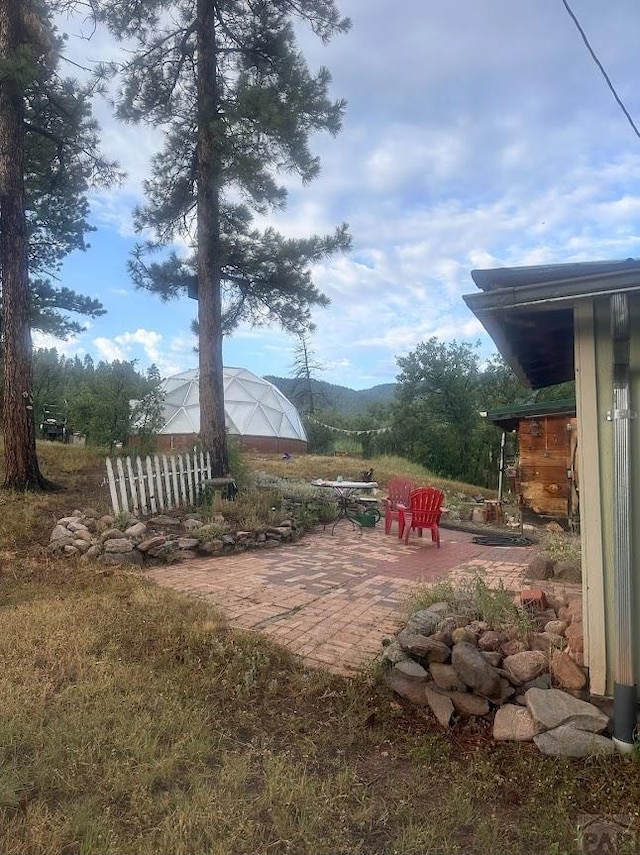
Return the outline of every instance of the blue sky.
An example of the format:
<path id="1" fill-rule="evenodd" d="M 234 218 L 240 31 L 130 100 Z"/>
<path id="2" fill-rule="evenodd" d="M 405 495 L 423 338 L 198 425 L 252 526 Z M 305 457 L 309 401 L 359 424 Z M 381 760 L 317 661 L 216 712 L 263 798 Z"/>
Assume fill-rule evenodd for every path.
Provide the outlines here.
<path id="1" fill-rule="evenodd" d="M 382 0 L 341 0 L 340 9 L 354 20 L 351 32 L 325 47 L 305 32 L 300 41 L 312 69 L 324 63 L 333 74 L 333 95 L 349 100 L 343 131 L 335 138 L 318 136 L 313 146 L 323 159 L 320 179 L 303 188 L 287 180 L 289 204 L 268 222 L 291 236 L 327 231 L 346 220 L 353 236 L 353 251 L 314 269 L 315 284 L 331 298 L 331 306 L 314 314 L 317 331 L 311 343 L 324 380 L 358 389 L 396 380 L 397 359 L 434 334 L 444 341 L 479 341 L 486 355 L 495 348 L 460 297 L 473 290 L 471 268 L 640 256 L 640 142 L 619 110 L 560 0 L 404 0 L 391 6 Z M 134 289 L 126 273 L 127 256 L 135 242 L 130 211 L 140 201 L 149 158 L 162 142 L 161 129 L 117 125 L 106 103 L 96 103 L 107 155 L 117 158 L 129 175 L 121 187 L 91 193 L 93 225 L 90 250 L 70 256 L 63 270 L 63 283 L 100 299 L 108 311 L 72 341 L 58 342 L 36 334 L 34 343 L 100 359 L 136 359 L 142 369 L 155 361 L 165 376 L 197 365 L 190 325 L 197 306 L 187 299 L 167 304 Z M 631 115 L 640 123 L 640 8 L 634 0 L 573 0 L 572 6 Z M 295 341 L 276 328 L 242 328 L 224 343 L 224 364 L 244 367 L 258 374 L 290 375 Z M 99 31 L 89 42 L 78 38 L 79 23 L 65 22 L 72 58 L 84 63 L 113 57 L 115 46 Z"/>

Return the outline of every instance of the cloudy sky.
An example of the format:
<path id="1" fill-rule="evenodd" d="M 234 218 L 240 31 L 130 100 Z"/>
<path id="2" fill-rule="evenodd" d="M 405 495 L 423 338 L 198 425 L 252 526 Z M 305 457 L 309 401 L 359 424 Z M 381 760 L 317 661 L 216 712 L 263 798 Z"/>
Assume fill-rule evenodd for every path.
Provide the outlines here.
<path id="1" fill-rule="evenodd" d="M 271 222 L 292 236 L 330 230 L 338 223 L 348 221 L 353 238 L 353 251 L 315 269 L 315 282 L 331 298 L 331 306 L 314 314 L 317 331 L 311 343 L 324 380 L 358 389 L 396 380 L 397 359 L 431 336 L 447 341 L 480 341 L 483 354 L 495 349 L 460 297 L 475 289 L 469 273 L 474 268 L 640 256 L 640 141 L 619 109 L 560 0 L 355 0 L 340 0 L 341 11 L 353 19 L 352 31 L 324 47 L 305 34 L 301 42 L 311 68 L 324 64 L 333 72 L 333 95 L 349 100 L 342 134 L 314 141 L 323 163 L 321 178 L 304 188 L 291 185 L 288 207 Z M 129 176 L 120 188 L 91 195 L 94 232 L 89 251 L 71 256 L 62 271 L 66 285 L 99 298 L 109 312 L 66 344 L 36 337 L 36 343 L 102 359 L 136 359 L 142 369 L 154 361 L 165 376 L 196 365 L 190 326 L 197 307 L 188 298 L 168 305 L 134 289 L 126 273 L 127 256 L 135 242 L 130 211 L 139 200 L 149 156 L 162 140 L 160 129 L 117 126 L 104 103 L 96 106 L 104 132 L 106 153 L 119 159 Z M 640 124 L 640 8 L 635 0 L 572 0 L 572 7 L 632 117 Z M 290 375 L 295 342 L 276 328 L 241 329 L 225 343 L 225 365 L 245 367 L 259 374 Z M 89 42 L 78 39 L 76 23 L 68 26 L 72 56 L 81 61 L 106 59 L 113 49 L 99 32 Z"/>

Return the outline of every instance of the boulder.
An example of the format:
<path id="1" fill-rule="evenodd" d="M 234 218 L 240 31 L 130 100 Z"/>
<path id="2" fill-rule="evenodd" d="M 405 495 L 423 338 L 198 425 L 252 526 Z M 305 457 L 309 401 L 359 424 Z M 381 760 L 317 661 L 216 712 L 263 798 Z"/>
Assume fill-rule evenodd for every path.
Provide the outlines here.
<path id="1" fill-rule="evenodd" d="M 583 670 L 576 663 L 567 652 L 556 651 L 552 656 L 550 663 L 551 672 L 557 683 L 564 689 L 575 691 L 580 691 L 586 686 L 587 678 Z"/>
<path id="2" fill-rule="evenodd" d="M 53 529 L 50 536 L 50 542 L 53 542 L 62 538 L 70 537 L 70 532 L 64 524 L 58 523 Z"/>
<path id="3" fill-rule="evenodd" d="M 566 645 L 566 640 L 560 635 L 545 631 L 546 632 L 531 633 L 530 638 L 530 646 L 532 650 L 538 651 L 549 654 L 552 650 L 560 648 Z"/>
<path id="4" fill-rule="evenodd" d="M 437 630 L 439 624 L 442 619 L 440 615 L 427 609 L 423 609 L 413 613 L 408 620 L 406 629 L 411 633 L 419 635 L 429 636 Z"/>
<path id="5" fill-rule="evenodd" d="M 142 552 L 148 552 L 165 544 L 167 540 L 167 538 L 158 534 L 157 536 L 153 536 L 144 540 L 137 545 L 137 549 Z"/>
<path id="6" fill-rule="evenodd" d="M 535 580 L 547 580 L 553 577 L 554 573 L 554 560 L 548 553 L 540 552 L 532 559 L 527 568 L 526 574 L 527 578 Z"/>
<path id="7" fill-rule="evenodd" d="M 539 651 L 526 651 L 514 654 L 505 658 L 503 665 L 504 669 L 514 676 L 515 679 L 521 683 L 525 683 L 535 678 L 547 670 L 547 656 L 543 653 Z"/>
<path id="8" fill-rule="evenodd" d="M 445 691 L 466 691 L 466 685 L 452 665 L 448 664 L 432 663 L 429 668 L 431 675 L 436 686 Z"/>
<path id="9" fill-rule="evenodd" d="M 157 526 L 178 527 L 182 525 L 181 520 L 164 514 L 160 514 L 150 519 L 149 522 Z"/>
<path id="10" fill-rule="evenodd" d="M 440 642 L 434 640 L 427 636 L 410 633 L 406 628 L 398 634 L 397 639 L 401 647 L 410 654 L 426 660 L 430 662 L 445 662 L 449 660 L 451 653 L 450 648 L 446 645 Z"/>
<path id="11" fill-rule="evenodd" d="M 440 724 L 444 727 L 448 727 L 454 711 L 454 707 L 452 701 L 447 695 L 440 692 L 431 685 L 427 685 L 423 690 L 429 707 Z"/>
<path id="12" fill-rule="evenodd" d="M 467 643 L 475 646 L 477 643 L 477 636 L 472 630 L 465 626 L 457 628 L 452 632 L 452 641 L 454 645 L 463 643 Z"/>
<path id="13" fill-rule="evenodd" d="M 416 663 L 412 663 L 410 659 L 398 663 L 391 669 L 385 677 L 388 686 L 397 694 L 414 704 L 422 706 L 427 706 L 427 697 L 425 692 L 425 688 L 429 679 L 427 672 Z M 414 665 L 422 671 L 422 675 L 419 674 L 410 667 L 404 668 L 403 666 Z"/>
<path id="14" fill-rule="evenodd" d="M 555 635 L 562 636 L 567 628 L 568 624 L 564 621 L 556 619 L 555 620 L 551 620 L 546 624 L 544 628 L 544 632 L 551 633 Z"/>
<path id="15" fill-rule="evenodd" d="M 482 653 L 473 645 L 467 642 L 462 642 L 454 645 L 452 652 L 452 664 L 458 674 L 467 686 L 482 695 L 488 697 L 497 697 L 500 692 L 500 677 L 496 669 L 486 661 Z"/>
<path id="16" fill-rule="evenodd" d="M 186 531 L 191 532 L 203 527 L 203 521 L 193 518 L 186 518 L 183 523 L 183 527 Z"/>
<path id="17" fill-rule="evenodd" d="M 554 578 L 567 582 L 574 583 L 580 583 L 582 580 L 582 575 L 580 567 L 576 562 L 564 560 L 562 561 L 558 561 L 554 568 Z"/>
<path id="18" fill-rule="evenodd" d="M 121 554 L 130 552 L 135 548 L 133 543 L 130 539 L 122 537 L 111 539 L 109 539 L 103 542 L 104 552 L 112 554 L 119 553 Z"/>
<path id="19" fill-rule="evenodd" d="M 222 540 L 214 539 L 200 544 L 197 550 L 198 554 L 203 555 L 211 555 L 215 554 L 219 552 L 223 549 L 223 544 Z"/>
<path id="20" fill-rule="evenodd" d="M 489 630 L 481 633 L 476 644 L 481 651 L 490 652 L 499 651 L 501 644 L 506 640 L 501 632 Z"/>
<path id="21" fill-rule="evenodd" d="M 114 528 L 110 528 L 103 531 L 100 536 L 100 539 L 103 543 L 108 540 L 112 540 L 122 538 L 124 537 L 124 533 L 120 529 Z"/>
<path id="22" fill-rule="evenodd" d="M 592 733 L 599 733 L 605 730 L 610 722 L 608 716 L 592 704 L 574 697 L 558 689 L 547 689 L 531 688 L 526 691 L 526 705 L 540 731 L 552 730 L 564 725 L 580 730 Z"/>
<path id="23" fill-rule="evenodd" d="M 143 523 L 137 522 L 125 530 L 124 534 L 128 537 L 141 540 L 145 538 L 147 533 L 147 526 Z"/>
<path id="24" fill-rule="evenodd" d="M 424 683 L 428 682 L 431 678 L 428 672 L 418 663 L 410 659 L 405 659 L 395 665 L 393 671 L 399 673 L 405 678 Z"/>
<path id="25" fill-rule="evenodd" d="M 102 547 L 98 544 L 94 544 L 89 548 L 85 554 L 85 556 L 88 560 L 96 558 L 102 554 Z"/>
<path id="26" fill-rule="evenodd" d="M 489 703 L 487 699 L 468 692 L 449 692 L 448 695 L 457 713 L 465 718 L 477 716 L 483 716 L 488 714 L 490 709 Z"/>
<path id="27" fill-rule="evenodd" d="M 524 642 L 517 638 L 515 638 L 506 642 L 501 646 L 501 651 L 505 657 L 508 657 L 518 653 L 524 652 L 528 650 L 527 646 Z"/>
<path id="28" fill-rule="evenodd" d="M 177 540 L 178 549 L 183 550 L 191 550 L 196 548 L 199 544 L 199 539 L 195 538 L 182 537 Z"/>
<path id="29" fill-rule="evenodd" d="M 554 756 L 584 757 L 599 754 L 611 755 L 615 753 L 615 748 L 612 740 L 598 734 L 577 729 L 569 725 L 563 725 L 535 736 L 533 741 L 543 754 Z"/>
<path id="30" fill-rule="evenodd" d="M 493 667 L 500 668 L 503 658 L 502 654 L 498 651 L 482 651 L 483 656 Z"/>
<path id="31" fill-rule="evenodd" d="M 538 731 L 529 711 L 523 707 L 512 704 L 506 704 L 498 709 L 495 714 L 493 729 L 493 738 L 497 741 L 512 741 L 521 742 L 532 741 Z"/>
<path id="32" fill-rule="evenodd" d="M 392 665 L 396 664 L 409 658 L 407 653 L 405 652 L 397 641 L 393 641 L 386 646 L 382 655 L 382 661 Z"/>

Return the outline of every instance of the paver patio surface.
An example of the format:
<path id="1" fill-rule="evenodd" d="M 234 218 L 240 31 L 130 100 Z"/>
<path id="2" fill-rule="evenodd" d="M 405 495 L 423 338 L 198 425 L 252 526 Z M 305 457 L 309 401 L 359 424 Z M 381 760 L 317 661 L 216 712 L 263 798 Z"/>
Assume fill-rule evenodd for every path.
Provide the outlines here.
<path id="1" fill-rule="evenodd" d="M 440 550 L 428 538 L 412 537 L 407 546 L 394 535 L 385 536 L 382 528 L 365 529 L 361 535 L 344 522 L 332 534 L 329 528 L 305 535 L 300 541 L 275 548 L 250 551 L 236 555 L 195 559 L 151 569 L 145 575 L 158 584 L 207 600 L 221 609 L 233 627 L 262 632 L 301 656 L 308 665 L 348 674 L 372 661 L 382 651 L 382 640 L 396 634 L 402 621 L 404 603 L 417 586 L 446 578 L 459 585 L 479 574 L 491 588 L 502 584 L 507 590 L 519 590 L 535 547 L 489 547 L 472 543 L 472 534 L 442 529 Z"/>

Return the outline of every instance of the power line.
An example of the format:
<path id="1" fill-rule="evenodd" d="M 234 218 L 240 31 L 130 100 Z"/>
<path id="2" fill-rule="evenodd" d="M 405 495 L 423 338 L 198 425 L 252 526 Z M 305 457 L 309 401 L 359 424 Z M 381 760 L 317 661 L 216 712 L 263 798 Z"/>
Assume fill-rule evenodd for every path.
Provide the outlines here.
<path id="1" fill-rule="evenodd" d="M 637 137 L 640 139 L 640 131 L 617 93 L 615 88 L 612 82 L 603 66 L 592 47 L 582 27 L 575 14 L 566 0 L 561 0 L 568 14 L 572 19 L 582 38 L 593 60 L 599 69 L 616 101 L 624 114 Z"/>

